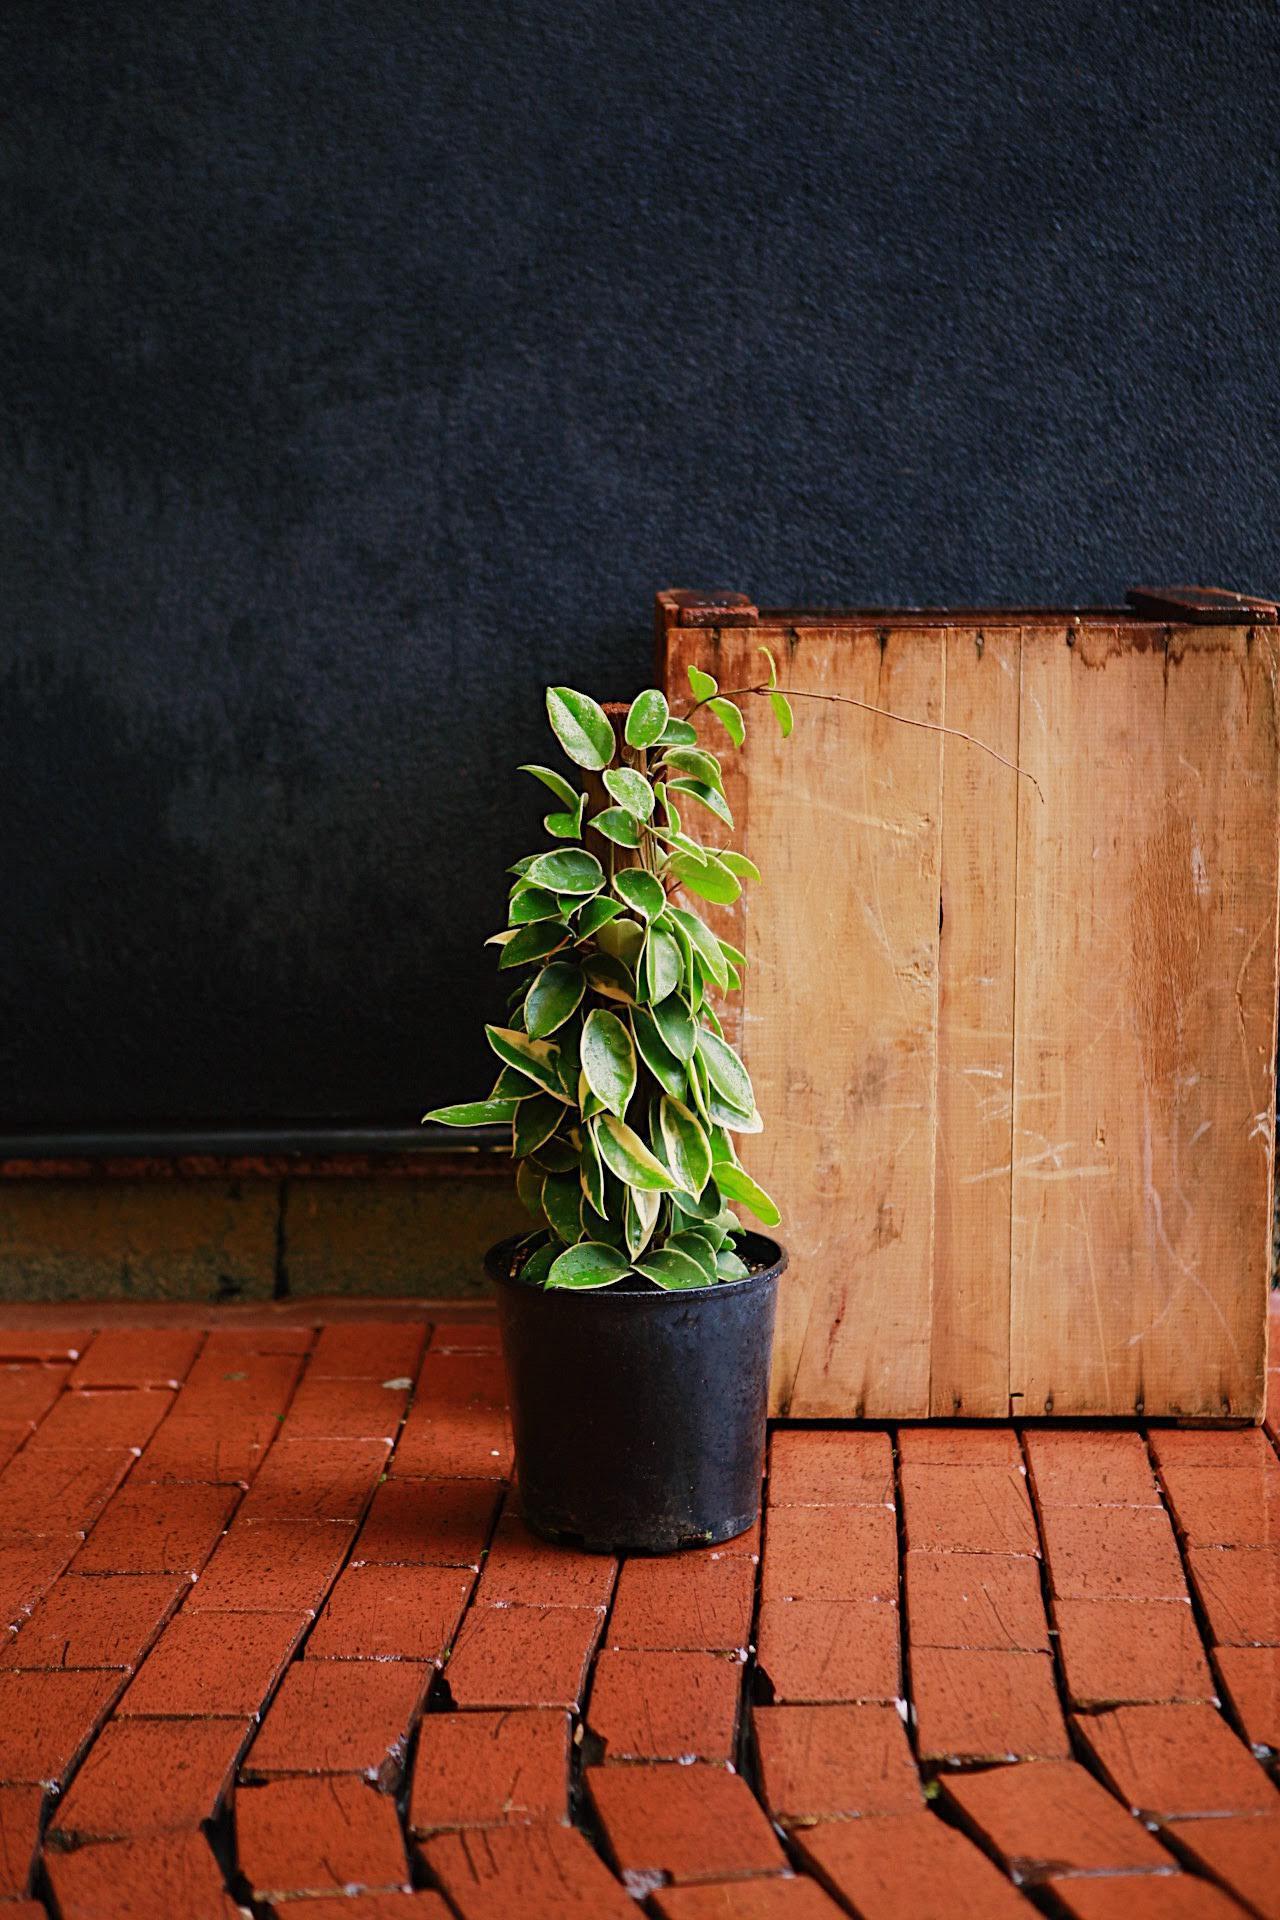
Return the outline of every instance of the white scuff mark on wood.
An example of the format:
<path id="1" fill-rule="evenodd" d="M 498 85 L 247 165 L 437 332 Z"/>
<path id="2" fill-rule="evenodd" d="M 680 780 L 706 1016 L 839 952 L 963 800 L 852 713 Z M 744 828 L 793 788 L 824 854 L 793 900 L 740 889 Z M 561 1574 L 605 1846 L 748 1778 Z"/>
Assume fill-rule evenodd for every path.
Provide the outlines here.
<path id="1" fill-rule="evenodd" d="M 1200 845 L 1195 841 L 1191 851 L 1191 868 L 1193 889 L 1198 899 L 1206 899 L 1210 891 L 1210 883 L 1207 868 Z"/>
<path id="2" fill-rule="evenodd" d="M 1208 1120 L 1202 1120 L 1189 1138 L 1188 1146 L 1192 1146 L 1206 1133 L 1210 1130 L 1212 1122 Z"/>

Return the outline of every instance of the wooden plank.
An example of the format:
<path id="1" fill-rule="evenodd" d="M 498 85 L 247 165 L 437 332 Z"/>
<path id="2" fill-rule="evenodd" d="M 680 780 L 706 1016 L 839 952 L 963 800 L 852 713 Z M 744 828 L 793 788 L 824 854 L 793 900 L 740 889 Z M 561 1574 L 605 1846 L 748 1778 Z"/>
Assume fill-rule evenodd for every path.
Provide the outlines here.
<path id="1" fill-rule="evenodd" d="M 1014 1409 L 1030 1414 L 1138 1413 L 1258 1417 L 1264 1385 L 1276 1003 L 1277 800 L 1276 633 L 1268 627 L 1181 627 L 1170 631 L 1089 625 L 1068 645 L 1063 628 L 1023 632 L 1020 756 L 1044 788 L 1045 804 L 1020 782 L 1017 921 L 1011 1367 Z"/>
<path id="2" fill-rule="evenodd" d="M 792 1264 L 780 1293 L 773 1399 L 775 1411 L 805 1416 L 923 1414 L 928 1412 L 933 1206 L 941 763 L 941 737 L 817 699 L 797 700 L 797 735 L 782 743 L 761 700 L 752 704 L 747 746 L 730 801 L 743 819 L 742 778 L 750 788 L 749 851 L 763 873 L 730 935 L 750 956 L 743 1015 L 744 1050 L 766 1121 L 765 1134 L 742 1143 L 743 1164 L 782 1200 Z M 944 664 L 940 649 L 886 629 L 761 629 L 678 636 L 668 683 L 676 689 L 691 658 L 733 687 L 759 682 L 761 642 L 774 647 L 783 683 L 810 693 L 838 693 L 933 723 L 942 719 Z"/>
<path id="3" fill-rule="evenodd" d="M 932 1289 L 930 1411 L 936 1417 L 1006 1417 L 1009 1391 L 1009 1287 L 1014 1007 L 1014 914 L 1019 776 L 976 748 L 948 736 L 943 742 L 942 861 L 942 924 L 940 933 L 934 1271 Z M 1017 761 L 1021 631 L 1015 627 L 947 629 L 945 723 L 987 744 L 1009 761 Z"/>

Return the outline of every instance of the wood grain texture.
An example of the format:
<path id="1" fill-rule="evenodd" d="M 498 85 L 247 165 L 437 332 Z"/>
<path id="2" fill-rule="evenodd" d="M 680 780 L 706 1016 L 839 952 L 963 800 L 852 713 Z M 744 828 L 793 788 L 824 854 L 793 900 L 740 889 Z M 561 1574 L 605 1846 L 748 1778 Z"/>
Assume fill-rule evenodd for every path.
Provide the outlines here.
<path id="1" fill-rule="evenodd" d="M 929 1412 L 941 1418 L 1007 1415 L 1009 1383 L 1009 1302 L 1014 1003 L 1014 913 L 1019 776 L 970 744 L 947 737 L 943 742 L 942 869 L 935 1200 L 936 1213 Z M 989 744 L 1009 761 L 1018 759 L 1021 630 L 1016 627 L 953 628 L 946 632 L 946 724 Z"/>
<path id="2" fill-rule="evenodd" d="M 754 1078 L 767 1130 L 743 1143 L 743 1162 L 779 1200 L 793 1263 L 780 1292 L 773 1409 L 798 1416 L 1001 1417 L 1013 1412 L 1257 1417 L 1264 1385 L 1276 1017 L 1277 759 L 1275 631 L 1029 616 L 977 626 L 875 628 L 863 616 L 714 631 L 666 630 L 666 679 L 674 699 L 693 660 L 732 688 L 759 683 L 761 642 L 775 650 L 783 683 L 963 730 L 1030 770 L 1043 792 L 971 745 L 817 699 L 798 700 L 796 736 L 780 743 L 762 701 L 747 699 L 748 748 L 724 757 L 739 843 L 765 875 L 728 914 L 705 913 L 750 959 L 734 1029 Z"/>
<path id="3" fill-rule="evenodd" d="M 817 700 L 798 701 L 800 739 L 781 742 L 763 700 L 748 703 L 748 744 L 734 779 L 732 802 L 742 815 L 741 782 L 749 787 L 751 812 L 744 844 L 763 871 L 732 931 L 750 959 L 741 1017 L 745 1052 L 767 1128 L 741 1144 L 742 1161 L 771 1193 L 803 1197 L 783 1210 L 793 1269 L 780 1297 L 773 1393 L 775 1411 L 813 1414 L 927 1412 L 932 1263 L 941 758 L 940 737 Z M 731 688 L 760 682 L 759 643 L 773 646 L 783 683 L 814 693 L 835 691 L 935 723 L 942 718 L 942 653 L 904 636 L 864 628 L 856 631 L 809 629 L 794 638 L 767 629 L 721 633 L 718 648 L 686 653 L 682 634 L 678 660 L 697 658 Z"/>
<path id="4" fill-rule="evenodd" d="M 1045 806 L 1023 788 L 1019 820 L 1012 1270 L 1011 1390 L 1016 1411 L 1257 1416 L 1264 1385 L 1276 1003 L 1276 637 L 1270 628 L 1082 628 L 1073 647 L 1048 630 L 1023 647 L 1021 757 L 1045 789 Z"/>

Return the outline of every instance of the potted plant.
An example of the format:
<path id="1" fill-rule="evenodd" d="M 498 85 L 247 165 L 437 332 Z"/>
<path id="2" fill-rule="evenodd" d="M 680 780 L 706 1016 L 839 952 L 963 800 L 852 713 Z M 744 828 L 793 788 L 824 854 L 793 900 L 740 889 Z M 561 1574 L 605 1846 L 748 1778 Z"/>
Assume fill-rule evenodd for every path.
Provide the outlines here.
<path id="1" fill-rule="evenodd" d="M 524 767 L 555 796 L 544 824 L 555 845 L 514 865 L 507 927 L 491 939 L 515 984 L 505 1024 L 485 1027 L 501 1070 L 486 1100 L 433 1110 L 424 1119 L 454 1126 L 509 1124 L 519 1192 L 537 1227 L 492 1248 L 485 1263 L 497 1292 L 524 1518 L 538 1533 L 601 1550 L 660 1551 L 733 1538 L 758 1517 L 776 1286 L 787 1257 L 776 1241 L 745 1229 L 727 1203 L 742 1205 L 767 1229 L 779 1224 L 779 1210 L 740 1165 L 736 1141 L 762 1129 L 748 1072 L 725 1036 L 712 999 L 740 988 L 744 954 L 712 932 L 690 899 L 729 904 L 759 872 L 727 844 L 706 844 L 690 828 L 709 818 L 717 841 L 733 830 L 718 757 L 700 741 L 694 715 L 712 716 L 736 748 L 744 741 L 744 717 L 709 674 L 690 668 L 693 705 L 688 719 L 671 714 L 664 693 L 650 688 L 613 715 L 584 694 L 560 686 L 547 692 L 549 722 L 568 760 L 588 777 L 585 790 L 549 767 Z M 784 694 L 770 693 L 784 734 L 792 722 Z"/>

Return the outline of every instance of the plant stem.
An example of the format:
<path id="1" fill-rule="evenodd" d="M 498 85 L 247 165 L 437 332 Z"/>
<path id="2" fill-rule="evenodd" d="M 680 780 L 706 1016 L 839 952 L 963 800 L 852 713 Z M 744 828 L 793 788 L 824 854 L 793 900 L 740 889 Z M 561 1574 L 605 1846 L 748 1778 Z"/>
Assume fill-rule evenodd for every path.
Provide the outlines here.
<path id="1" fill-rule="evenodd" d="M 847 705 L 900 724 L 949 736 L 970 744 L 1031 783 L 1043 805 L 1045 796 L 1034 775 L 975 736 L 961 730 L 895 713 L 849 696 L 798 689 L 782 686 L 757 685 L 730 690 L 728 697 L 735 698 L 747 695 L 766 695 L 773 692 L 781 693 L 788 698 L 812 699 Z"/>

